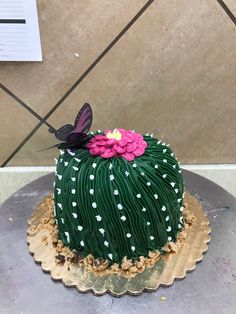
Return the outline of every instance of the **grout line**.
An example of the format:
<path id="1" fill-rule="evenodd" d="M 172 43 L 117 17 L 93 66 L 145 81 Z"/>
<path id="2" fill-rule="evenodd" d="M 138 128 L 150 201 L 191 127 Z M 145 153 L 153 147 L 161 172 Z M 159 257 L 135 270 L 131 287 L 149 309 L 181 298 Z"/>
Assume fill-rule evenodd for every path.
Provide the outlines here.
<path id="1" fill-rule="evenodd" d="M 181 165 L 181 168 L 188 170 L 236 170 L 236 164 L 185 164 Z M 54 172 L 56 168 L 55 166 L 23 166 L 17 167 L 8 166 L 10 167 L 0 168 L 0 173 L 13 172 Z"/>
<path id="2" fill-rule="evenodd" d="M 155 0 L 150 0 L 146 2 L 146 3 L 131 20 L 121 31 L 112 41 L 101 53 L 95 60 L 80 77 L 70 88 L 64 95 L 52 108 L 45 116 L 26 137 L 18 146 L 8 157 L 3 163 L 0 167 L 5 167 L 8 163 L 21 149 L 35 133 L 42 125 L 58 108 L 64 101 L 74 90 L 87 76 L 103 58 L 119 40 L 131 27 L 138 19 L 148 8 Z"/>
<path id="3" fill-rule="evenodd" d="M 31 108 L 25 103 L 17 96 L 5 86 L 1 83 L 0 84 L 0 88 L 5 92 L 12 98 L 28 111 L 30 113 L 39 120 L 42 121 L 54 132 L 56 131 L 55 128 L 50 125 L 47 121 L 43 121 L 43 118 L 38 114 Z"/>
<path id="4" fill-rule="evenodd" d="M 217 0 L 217 1 L 221 7 L 232 21 L 236 26 L 236 18 L 235 16 L 225 3 L 223 0 Z"/>

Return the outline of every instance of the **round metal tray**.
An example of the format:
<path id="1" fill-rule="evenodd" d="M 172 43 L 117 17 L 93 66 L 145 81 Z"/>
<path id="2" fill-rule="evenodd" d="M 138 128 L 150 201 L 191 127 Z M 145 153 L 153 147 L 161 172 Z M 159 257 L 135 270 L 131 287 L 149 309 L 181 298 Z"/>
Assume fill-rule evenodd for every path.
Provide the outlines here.
<path id="1" fill-rule="evenodd" d="M 155 292 L 146 292 L 137 297 L 127 295 L 118 299 L 110 295 L 105 295 L 101 297 L 97 297 L 90 293 L 80 294 L 76 290 L 65 287 L 59 282 L 52 281 L 48 274 L 43 273 L 40 266 L 36 266 L 28 251 L 26 240 L 27 221 L 32 211 L 40 200 L 52 190 L 53 174 L 45 176 L 31 183 L 18 191 L 0 206 L 0 237 L 1 241 L 0 250 L 0 313 L 59 313 L 137 313 L 169 313 L 173 312 L 178 313 L 236 313 L 236 244 L 235 240 L 236 230 L 236 199 L 217 185 L 202 177 L 187 171 L 183 171 L 187 190 L 197 197 L 205 209 L 210 220 L 212 231 L 208 252 L 203 260 L 197 267 L 194 272 L 189 274 L 185 279 L 176 282 L 169 288 L 160 288 Z"/>

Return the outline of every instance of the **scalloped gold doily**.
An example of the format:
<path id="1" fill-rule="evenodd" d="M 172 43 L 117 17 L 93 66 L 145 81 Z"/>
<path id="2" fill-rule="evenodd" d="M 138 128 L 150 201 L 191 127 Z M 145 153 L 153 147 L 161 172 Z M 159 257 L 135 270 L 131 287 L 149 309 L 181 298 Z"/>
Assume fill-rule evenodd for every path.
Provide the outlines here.
<path id="1" fill-rule="evenodd" d="M 203 259 L 203 253 L 207 251 L 210 238 L 209 234 L 211 230 L 208 219 L 206 216 L 202 207 L 198 202 L 196 198 L 192 196 L 187 192 L 186 195 L 186 200 L 188 204 L 188 209 L 196 218 L 192 225 L 187 231 L 187 236 L 182 246 L 178 249 L 177 253 L 167 253 L 160 258 L 155 265 L 150 268 L 146 268 L 142 273 L 138 273 L 132 278 L 128 278 L 114 274 L 108 274 L 101 276 L 97 276 L 92 272 L 87 271 L 83 267 L 71 264 L 70 268 L 65 264 L 58 264 L 55 260 L 56 250 L 52 243 L 49 231 L 45 229 L 41 229 L 36 234 L 30 234 L 30 227 L 27 232 L 28 234 L 27 241 L 29 245 L 29 252 L 34 255 L 35 262 L 41 263 L 42 271 L 49 272 L 53 280 L 62 280 L 65 286 L 70 287 L 76 287 L 79 292 L 86 292 L 91 291 L 96 295 L 102 295 L 108 292 L 117 297 L 127 294 L 138 295 L 145 291 L 153 291 L 157 290 L 159 286 L 168 286 L 172 285 L 175 279 L 183 279 L 186 275 L 186 273 L 195 269 L 197 263 Z M 28 225 L 39 225 L 40 220 L 44 217 L 46 211 L 45 206 L 38 206 L 33 213 Z M 41 239 L 46 236 L 49 244 L 45 245 Z"/>

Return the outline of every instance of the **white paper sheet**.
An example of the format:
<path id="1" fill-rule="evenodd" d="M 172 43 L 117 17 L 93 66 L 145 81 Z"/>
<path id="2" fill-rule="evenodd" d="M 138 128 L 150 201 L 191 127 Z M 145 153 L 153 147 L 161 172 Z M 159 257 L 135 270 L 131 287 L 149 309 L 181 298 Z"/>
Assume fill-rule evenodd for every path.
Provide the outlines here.
<path id="1" fill-rule="evenodd" d="M 0 0 L 0 61 L 42 61 L 41 45 L 40 40 L 37 11 L 36 0 Z"/>

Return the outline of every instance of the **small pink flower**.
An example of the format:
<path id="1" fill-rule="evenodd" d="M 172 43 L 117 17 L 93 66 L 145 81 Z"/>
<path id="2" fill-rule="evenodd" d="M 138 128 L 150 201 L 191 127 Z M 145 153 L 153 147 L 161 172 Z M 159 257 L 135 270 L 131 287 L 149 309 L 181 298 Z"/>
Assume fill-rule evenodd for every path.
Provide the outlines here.
<path id="1" fill-rule="evenodd" d="M 109 130 L 105 130 L 104 135 L 96 135 L 91 139 L 87 145 L 91 155 L 96 155 L 100 156 L 104 158 L 110 158 L 115 156 L 124 158 L 129 161 L 133 160 L 137 157 L 143 155 L 147 146 L 147 144 L 144 140 L 142 135 L 133 131 L 120 129 Z"/>

